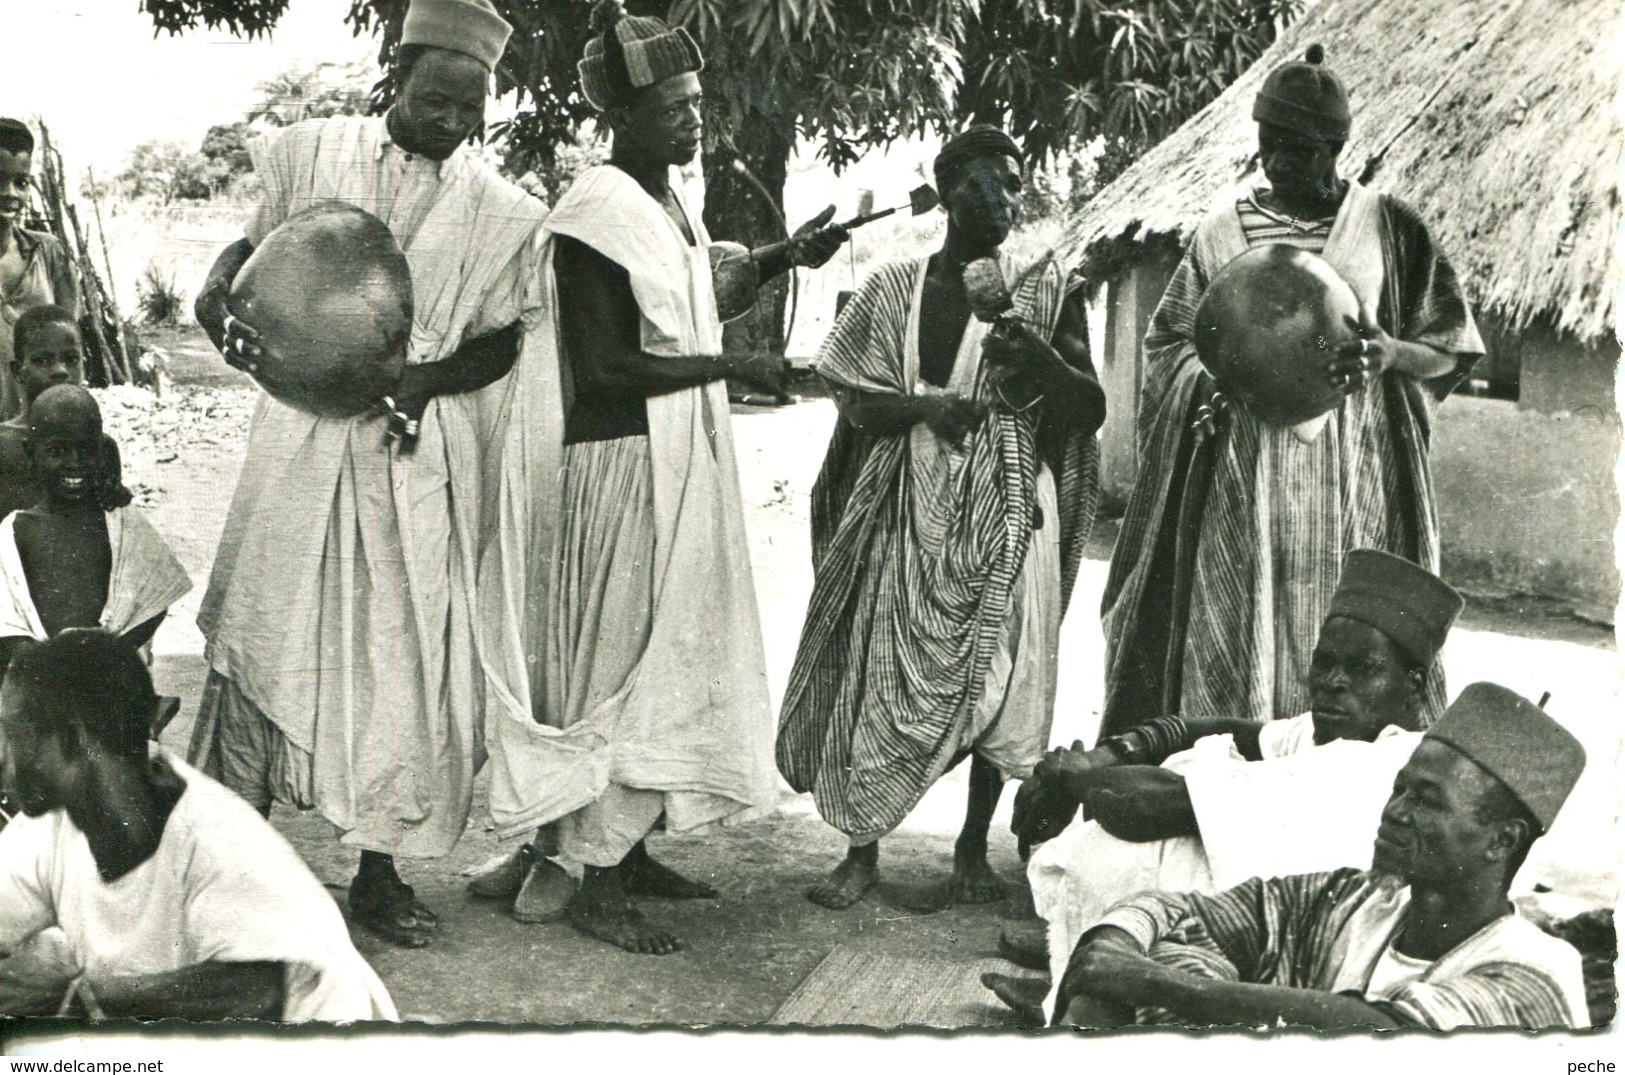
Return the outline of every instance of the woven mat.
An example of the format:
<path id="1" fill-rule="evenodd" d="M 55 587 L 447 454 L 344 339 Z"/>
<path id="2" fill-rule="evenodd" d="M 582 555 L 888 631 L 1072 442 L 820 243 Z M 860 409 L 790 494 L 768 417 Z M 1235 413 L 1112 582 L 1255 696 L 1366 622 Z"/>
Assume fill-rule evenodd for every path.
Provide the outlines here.
<path id="1" fill-rule="evenodd" d="M 829 1026 L 860 1026 L 885 1029 L 912 1026 L 942 1028 L 1006 1025 L 1009 1011 L 979 980 L 982 973 L 989 971 L 1017 975 L 1024 973 L 1005 960 L 994 958 L 954 962 L 879 953 L 843 944 L 832 951 L 801 983 L 768 1022 L 772 1025 Z"/>

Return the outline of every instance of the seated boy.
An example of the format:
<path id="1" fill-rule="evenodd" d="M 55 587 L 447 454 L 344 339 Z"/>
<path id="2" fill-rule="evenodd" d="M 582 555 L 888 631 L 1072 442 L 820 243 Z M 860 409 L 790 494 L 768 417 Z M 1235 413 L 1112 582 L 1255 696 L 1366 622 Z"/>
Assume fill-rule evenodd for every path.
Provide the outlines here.
<path id="1" fill-rule="evenodd" d="M 41 492 L 37 502 L 0 520 L 0 669 L 7 663 L 18 638 L 45 640 L 70 627 L 99 627 L 142 648 L 152 639 L 170 604 L 190 590 L 190 580 L 161 537 L 137 508 L 105 508 L 108 459 L 99 408 L 88 391 L 75 385 L 56 385 L 41 392 L 29 404 L 26 458 Z"/>
<path id="2" fill-rule="evenodd" d="M 43 491 L 31 468 L 26 447 L 30 408 L 34 399 L 47 388 L 60 384 L 79 385 L 84 384 L 84 362 L 78 325 L 70 312 L 59 306 L 47 304 L 30 308 L 17 321 L 13 330 L 13 355 L 10 368 L 21 398 L 22 410 L 16 417 L 0 424 L 0 518 L 38 503 Z M 103 507 L 110 511 L 130 504 L 131 494 L 121 486 L 121 460 L 116 442 L 105 435 L 102 440 L 107 480 L 100 494 Z"/>

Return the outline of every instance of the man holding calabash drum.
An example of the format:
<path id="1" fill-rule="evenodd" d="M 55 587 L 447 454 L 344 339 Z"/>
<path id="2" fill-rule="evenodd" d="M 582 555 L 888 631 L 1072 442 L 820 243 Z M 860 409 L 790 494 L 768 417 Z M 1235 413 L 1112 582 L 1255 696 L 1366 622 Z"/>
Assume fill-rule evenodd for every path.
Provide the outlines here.
<path id="1" fill-rule="evenodd" d="M 260 377 L 275 397 L 289 398 L 276 374 L 318 355 L 278 354 L 269 312 L 260 326 L 231 286 L 255 250 L 292 216 L 332 201 L 368 212 L 387 225 L 411 269 L 412 315 L 404 373 L 359 417 L 333 416 L 332 398 L 305 400 L 302 410 L 265 397 L 255 413 L 244 466 L 200 617 L 211 671 L 191 749 L 192 761 L 267 814 L 273 800 L 319 810 L 362 855 L 348 898 L 353 920 L 405 948 L 427 945 L 438 920 L 395 871 L 394 856 L 435 857 L 448 853 L 466 824 L 483 736 L 481 680 L 474 636 L 474 577 L 484 489 L 497 487 L 496 472 L 521 462 L 501 445 L 519 419 L 513 405 L 523 317 L 534 309 L 531 243 L 546 207 L 505 181 L 463 146 L 482 127 L 491 71 L 503 53 L 511 29 L 486 0 L 412 0 L 404 22 L 394 105 L 384 118 L 338 117 L 295 125 L 256 155 L 265 198 L 240 241 L 222 252 L 197 303 L 198 320 L 230 362 Z M 331 288 L 357 286 L 360 244 L 336 241 L 330 275 L 279 301 L 319 314 Z"/>
<path id="2" fill-rule="evenodd" d="M 1410 207 L 1337 175 L 1337 161 L 1351 125 L 1346 91 L 1313 45 L 1304 61 L 1284 63 L 1267 77 L 1253 108 L 1267 186 L 1219 207 L 1199 227 L 1153 318 L 1146 340 L 1148 364 L 1142 399 L 1140 470 L 1111 566 L 1103 607 L 1108 653 L 1104 734 L 1116 733 L 1167 712 L 1239 718 L 1251 713 L 1287 717 L 1305 709 L 1308 662 L 1345 553 L 1356 547 L 1377 548 L 1438 572 L 1440 540 L 1427 456 L 1433 410 L 1484 351 L 1454 272 Z M 1328 389 L 1345 394 L 1329 413 L 1298 427 L 1269 424 L 1244 402 L 1222 396 L 1197 357 L 1196 310 L 1211 281 L 1236 256 L 1269 244 L 1287 244 L 1320 256 L 1352 287 L 1361 314 L 1344 341 L 1304 360 L 1322 362 Z M 1424 721 L 1443 709 L 1444 678 L 1434 670 Z"/>

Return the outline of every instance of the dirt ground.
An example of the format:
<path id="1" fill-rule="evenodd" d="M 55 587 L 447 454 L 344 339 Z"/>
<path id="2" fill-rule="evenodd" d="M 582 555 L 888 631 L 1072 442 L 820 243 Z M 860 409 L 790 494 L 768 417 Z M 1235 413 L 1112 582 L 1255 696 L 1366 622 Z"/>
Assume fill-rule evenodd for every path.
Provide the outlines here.
<path id="1" fill-rule="evenodd" d="M 484 819 L 483 781 L 469 830 L 450 859 L 403 864 L 403 872 L 443 920 L 434 946 L 407 953 L 358 930 L 355 942 L 383 977 L 404 1016 L 429 1022 L 747 1024 L 766 1021 L 801 980 L 837 945 L 861 939 L 879 950 L 967 960 L 992 955 L 1000 929 L 1020 902 L 923 914 L 905 909 L 922 889 L 945 876 L 966 793 L 963 769 L 942 781 L 882 849 L 883 889 L 847 912 L 831 913 L 806 902 L 801 893 L 840 856 L 844 841 L 818 819 L 809 799 L 787 792 L 778 814 L 712 835 L 656 835 L 649 845 L 664 862 L 721 888 L 721 899 L 647 908 L 688 943 L 688 950 L 662 959 L 625 954 L 581 936 L 566 925 L 521 926 L 502 907 L 467 896 L 465 873 L 503 851 Z M 153 341 L 170 351 L 173 388 L 160 403 L 126 388 L 102 393 L 110 430 L 122 443 L 130 483 L 195 580 L 195 590 L 175 608 L 156 640 L 158 688 L 183 698 L 182 716 L 163 736 L 168 746 L 184 751 L 203 678 L 202 640 L 193 622 L 239 467 L 254 391 L 244 378 L 223 366 L 195 332 L 159 334 Z M 1540 898 L 1561 913 L 1614 904 L 1618 662 L 1611 631 L 1539 600 L 1498 598 L 1474 603 L 1445 653 L 1453 690 L 1475 679 L 1494 678 L 1533 696 L 1553 690 L 1552 711 L 1586 741 L 1593 762 L 1564 819 L 1533 856 L 1524 884 L 1554 890 Z M 807 499 L 835 413 L 826 399 L 780 409 L 740 411 L 735 420 L 749 533 L 775 701 L 784 687 L 811 581 L 806 523 Z M 1114 526 L 1099 527 L 1063 635 L 1062 679 L 1053 739 L 1090 738 L 1098 719 L 1101 644 L 1096 616 Z M 337 846 L 325 821 L 278 807 L 272 818 L 341 901 L 355 858 Z M 1021 872 L 1007 829 L 1009 794 L 995 824 L 993 862 L 1014 891 Z"/>

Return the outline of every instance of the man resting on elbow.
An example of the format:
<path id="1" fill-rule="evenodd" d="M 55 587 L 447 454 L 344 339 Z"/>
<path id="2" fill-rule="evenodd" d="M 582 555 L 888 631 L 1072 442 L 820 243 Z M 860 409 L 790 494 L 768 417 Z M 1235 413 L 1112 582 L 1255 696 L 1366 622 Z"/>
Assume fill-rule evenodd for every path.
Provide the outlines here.
<path id="1" fill-rule="evenodd" d="M 92 1017 L 356 1021 L 395 1018 L 394 1007 L 377 976 L 355 951 L 337 907 L 290 846 L 252 808 L 224 788 L 147 741 L 155 697 L 149 674 L 132 644 L 99 630 L 70 629 L 45 642 L 21 641 L 0 689 L 0 735 L 5 789 L 22 812 L 0 832 L 0 950 L 38 952 L 29 942 L 45 931 L 59 928 L 65 964 L 21 956 L 0 963 L 0 1012 L 13 1015 L 70 1014 Z"/>
<path id="2" fill-rule="evenodd" d="M 1470 685 L 1427 733 L 1399 774 L 1381 817 L 1371 867 L 1250 881 L 1213 896 L 1148 892 L 1121 902 L 1078 942 L 1064 976 L 1055 1009 L 1055 1022 L 1083 1026 L 1169 1021 L 1189 1025 L 1305 1025 L 1321 1028 L 1424 1026 L 1438 1031 L 1464 1027 L 1584 1027 L 1588 1022 L 1578 952 L 1515 914 L 1507 888 L 1535 839 L 1548 829 L 1582 772 L 1586 755 L 1574 737 L 1527 700 L 1497 685 Z"/>

